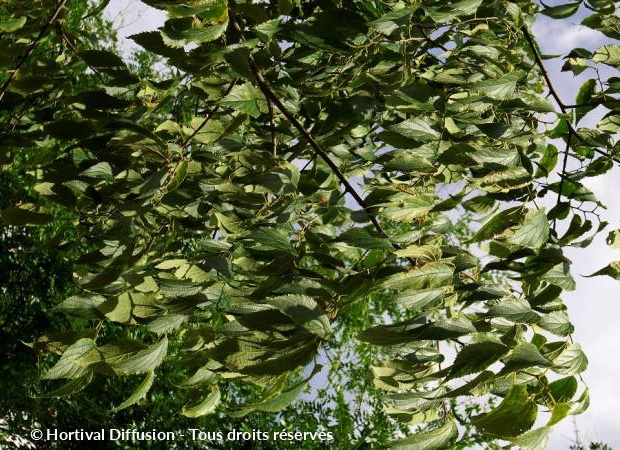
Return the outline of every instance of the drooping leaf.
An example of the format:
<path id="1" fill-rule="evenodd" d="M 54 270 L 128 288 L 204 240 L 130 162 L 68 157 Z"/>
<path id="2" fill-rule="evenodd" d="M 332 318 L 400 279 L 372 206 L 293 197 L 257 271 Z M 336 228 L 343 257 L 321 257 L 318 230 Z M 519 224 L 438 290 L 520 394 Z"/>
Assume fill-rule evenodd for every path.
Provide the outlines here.
<path id="1" fill-rule="evenodd" d="M 155 379 L 155 375 L 153 370 L 149 370 L 145 378 L 136 389 L 129 398 L 122 403 L 118 406 L 113 408 L 111 412 L 116 412 L 127 408 L 137 403 L 145 397 L 150 389 Z"/>
<path id="2" fill-rule="evenodd" d="M 433 450 L 447 448 L 458 437 L 458 429 L 456 425 L 453 421 L 449 421 L 437 429 L 427 432 L 417 433 L 409 437 L 390 443 L 389 448 L 395 450 Z"/>
<path id="3" fill-rule="evenodd" d="M 534 212 L 527 215 L 523 224 L 514 230 L 515 231 L 508 236 L 508 241 L 514 244 L 532 248 L 540 248 L 548 240 L 549 234 L 549 226 L 547 217 L 543 209 L 539 209 Z"/>
<path id="4" fill-rule="evenodd" d="M 490 412 L 474 419 L 474 425 L 481 431 L 487 434 L 503 438 L 513 438 L 529 430 L 535 422 L 538 409 L 535 403 L 530 398 L 524 385 L 513 385 L 508 392 L 506 396 L 499 405 Z"/>
<path id="5" fill-rule="evenodd" d="M 581 2 L 575 2 L 571 3 L 568 3 L 555 6 L 549 7 L 542 9 L 542 14 L 546 15 L 555 19 L 561 19 L 569 17 L 575 14 L 578 10 L 581 5 Z"/>
<path id="6" fill-rule="evenodd" d="M 324 337 L 331 333 L 330 321 L 313 298 L 303 295 L 296 295 L 292 294 L 278 297 L 272 297 L 265 300 L 266 303 L 278 309 L 291 318 L 295 323 L 311 333 L 320 337 Z"/>
<path id="7" fill-rule="evenodd" d="M 181 412 L 185 417 L 195 418 L 207 415 L 214 413 L 221 400 L 221 395 L 219 389 L 215 388 L 211 393 L 206 396 L 203 400 L 197 403 L 190 405 L 184 406 Z"/>
<path id="8" fill-rule="evenodd" d="M 168 344 L 168 339 L 165 337 L 156 344 L 144 350 L 139 351 L 120 361 L 113 364 L 115 371 L 121 374 L 131 374 L 146 373 L 152 370 L 161 364 L 167 352 Z"/>

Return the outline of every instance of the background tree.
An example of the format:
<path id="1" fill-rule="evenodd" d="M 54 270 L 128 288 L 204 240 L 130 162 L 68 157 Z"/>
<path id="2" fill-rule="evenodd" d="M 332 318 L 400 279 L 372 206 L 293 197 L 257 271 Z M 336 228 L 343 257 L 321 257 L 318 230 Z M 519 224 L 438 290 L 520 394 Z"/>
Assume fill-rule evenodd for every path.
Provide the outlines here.
<path id="1" fill-rule="evenodd" d="M 587 389 L 579 388 L 578 377 L 587 365 L 559 295 L 575 287 L 563 246 L 586 246 L 606 226 L 595 209 L 600 204 L 581 182 L 611 169 L 617 160 L 617 80 L 600 78 L 599 65 L 618 66 L 618 46 L 610 43 L 592 54 L 577 48 L 567 57 L 566 70 L 580 71 L 590 66 L 593 74 L 571 106 L 557 96 L 529 27 L 538 12 L 561 20 L 585 7 L 592 12 L 582 24 L 617 39 L 616 4 L 603 0 L 544 7 L 530 1 L 398 2 L 394 1 L 164 2 L 144 2 L 169 12 L 170 18 L 161 29 L 132 37 L 138 44 L 167 61 L 163 77 L 130 69 L 119 56 L 108 50 L 83 49 L 62 33 L 50 34 L 71 4 L 48 2 L 31 22 L 20 5 L 5 9 L 8 55 L 0 105 L 9 128 L 2 135 L 12 170 L 29 171 L 39 194 L 70 209 L 76 238 L 65 238 L 64 245 L 87 245 L 76 274 L 77 292 L 56 308 L 84 320 L 87 329 L 41 338 L 35 349 L 63 355 L 42 377 L 46 380 L 69 379 L 49 396 L 69 395 L 87 387 L 95 379 L 139 375 L 137 390 L 117 408 L 122 410 L 149 396 L 149 389 L 170 366 L 187 375 L 178 383 L 188 395 L 182 414 L 193 417 L 217 413 L 221 401 L 234 418 L 258 411 L 272 413 L 288 407 L 338 348 L 355 349 L 345 362 L 349 374 L 330 371 L 332 381 L 362 380 L 359 368 L 371 368 L 373 387 L 383 390 L 387 414 L 422 431 L 391 445 L 396 448 L 463 447 L 478 439 L 540 449 L 555 423 L 588 407 Z M 41 200 L 3 209 L 2 218 L 7 225 L 43 224 L 52 219 Z M 59 56 L 48 61 L 31 58 L 45 38 L 59 45 Z M 609 111 L 594 130 L 579 126 L 586 113 L 599 105 Z M 458 410 L 469 396 L 479 399 L 480 414 L 472 417 Z M 478 228 L 453 225 L 464 214 L 483 224 Z M 351 426 L 354 442 L 365 442 L 367 429 Z M 618 277 L 616 262 L 596 273 Z M 362 397 L 358 409 L 381 413 Z M 339 406 L 352 401 L 335 389 Z M 544 425 L 531 430 L 541 414 Z M 493 409 L 481 406 L 494 397 Z M 360 381 L 361 395 L 370 388 Z"/>

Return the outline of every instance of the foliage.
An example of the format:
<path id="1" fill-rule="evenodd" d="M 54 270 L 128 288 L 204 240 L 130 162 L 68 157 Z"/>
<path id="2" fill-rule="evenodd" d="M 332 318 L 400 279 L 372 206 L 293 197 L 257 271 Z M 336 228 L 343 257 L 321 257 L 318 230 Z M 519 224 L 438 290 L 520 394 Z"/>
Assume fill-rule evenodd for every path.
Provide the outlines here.
<path id="1" fill-rule="evenodd" d="M 4 163 L 35 178 L 37 194 L 70 210 L 76 236 L 64 244 L 88 243 L 75 276 L 77 291 L 56 309 L 84 320 L 87 329 L 40 337 L 33 347 L 60 357 L 43 375 L 47 395 L 72 394 L 98 379 L 132 377 L 138 389 L 122 407 L 142 399 L 170 365 L 186 374 L 180 385 L 187 402 L 180 412 L 189 417 L 226 413 L 239 418 L 258 410 L 272 414 L 289 406 L 319 369 L 320 358 L 357 337 L 352 363 L 372 360 L 371 377 L 392 417 L 421 431 L 391 444 L 395 448 L 455 448 L 480 436 L 492 443 L 511 442 L 523 448 L 541 448 L 554 424 L 588 408 L 588 390 L 577 381 L 588 360 L 571 335 L 573 329 L 560 294 L 575 287 L 563 246 L 585 247 L 607 225 L 592 208 L 600 204 L 582 181 L 611 170 L 618 157 L 617 78 L 602 79 L 600 66 L 618 67 L 618 46 L 611 43 L 592 53 L 578 48 L 566 55 L 565 70 L 592 74 L 571 106 L 560 99 L 545 69 L 546 59 L 528 31 L 537 13 L 562 21 L 585 9 L 583 25 L 618 39 L 615 3 L 603 0 L 548 7 L 531 1 L 409 1 L 335 0 L 259 2 L 214 0 L 189 2 L 147 0 L 147 4 L 168 11 L 170 17 L 161 29 L 133 36 L 135 42 L 162 59 L 169 69 L 161 78 L 130 69 L 119 55 L 63 36 L 61 23 L 72 2 L 44 2 L 25 12 L 21 2 L 9 2 L 1 16 L 4 83 L 0 92 Z M 0 215 L 7 226 L 48 223 L 54 218 L 41 199 L 6 207 Z M 459 415 L 451 405 L 472 397 L 496 405 L 456 426 Z M 607 111 L 595 128 L 585 126 L 584 117 L 597 106 Z M 258 385 L 258 398 L 224 394 Z M 463 214 L 483 224 L 478 228 L 453 224 Z M 31 57 L 44 39 L 58 51 Z M 122 324 L 127 336 L 120 337 L 108 323 Z M 618 275 L 614 263 L 596 274 Z M 531 429 L 546 412 L 545 426 Z M 577 160 L 578 170 L 570 170 L 569 159 Z"/>
<path id="2" fill-rule="evenodd" d="M 28 437 L 32 428 L 72 430 L 81 428 L 92 430 L 113 428 L 175 430 L 199 429 L 204 430 L 258 430 L 318 431 L 330 428 L 336 438 L 335 445 L 344 445 L 355 430 L 365 430 L 365 437 L 382 443 L 388 440 L 395 427 L 386 417 L 374 398 L 370 400 L 368 411 L 351 411 L 342 393 L 323 388 L 316 399 L 306 398 L 277 416 L 267 412 L 241 417 L 226 417 L 223 413 L 191 419 L 178 415 L 185 401 L 182 397 L 170 396 L 170 382 L 181 384 L 184 380 L 182 367 L 168 366 L 160 368 L 157 379 L 150 388 L 149 407 L 130 407 L 115 413 L 111 412 L 126 400 L 139 383 L 132 379 L 100 379 L 75 395 L 52 398 L 41 397 L 41 387 L 38 379 L 44 367 L 50 367 L 50 356 L 28 351 L 23 342 L 35 342 L 43 330 L 67 331 L 88 326 L 82 318 L 71 318 L 59 313 L 54 307 L 70 295 L 72 272 L 80 255 L 89 250 L 83 244 L 75 245 L 78 239 L 66 225 L 73 215 L 66 207 L 38 198 L 32 187 L 34 178 L 28 174 L 26 165 L 5 165 L 0 180 L 0 211 L 22 202 L 42 202 L 58 219 L 39 228 L 14 225 L 3 228 L 0 243 L 1 286 L 0 303 L 0 335 L 6 344 L 2 351 L 2 378 L 0 385 L 5 395 L 0 396 L 0 441 L 26 448 L 34 448 Z M 94 16 L 84 23 L 80 18 L 89 14 L 84 1 L 74 0 L 63 19 L 61 33 L 67 36 L 97 36 L 96 45 L 113 47 L 114 36 L 109 24 Z M 338 378 L 338 383 L 347 383 L 347 395 L 362 396 L 367 389 L 366 374 L 352 363 L 344 363 L 357 371 L 347 370 L 348 379 Z M 261 391 L 251 386 L 223 386 L 224 399 L 255 398 Z M 152 66 L 157 56 L 142 52 L 137 55 L 135 71 L 139 74 L 153 74 Z M 54 39 L 44 39 L 38 43 L 35 57 L 59 53 Z M 37 443 L 37 448 L 82 448 L 80 443 L 51 443 Z M 109 323 L 105 325 L 106 337 L 124 337 L 120 325 Z M 77 65 L 67 69 L 67 76 L 75 82 L 82 75 L 83 67 Z M 98 77 L 79 80 L 82 88 L 97 88 Z M 181 444 L 185 448 L 203 448 L 203 443 L 186 441 Z M 313 444 L 309 441 L 298 444 L 299 448 L 313 448 Z M 331 351 L 338 360 L 338 352 L 347 350 L 332 347 Z M 336 382 L 337 375 L 329 373 L 330 382 Z"/>

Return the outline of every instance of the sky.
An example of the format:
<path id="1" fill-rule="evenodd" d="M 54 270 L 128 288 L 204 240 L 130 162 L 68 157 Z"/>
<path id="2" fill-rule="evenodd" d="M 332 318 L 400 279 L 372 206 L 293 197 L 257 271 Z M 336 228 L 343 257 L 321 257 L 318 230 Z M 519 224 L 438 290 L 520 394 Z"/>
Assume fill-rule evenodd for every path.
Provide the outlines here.
<path id="1" fill-rule="evenodd" d="M 620 358 L 618 350 L 620 343 L 620 313 L 619 282 L 607 277 L 586 278 L 581 275 L 590 274 L 615 260 L 620 260 L 620 249 L 612 250 L 605 243 L 606 233 L 602 233 L 588 249 L 567 249 L 566 254 L 573 262 L 572 270 L 577 283 L 577 290 L 563 295 L 575 328 L 574 339 L 582 345 L 589 360 L 589 366 L 584 378 L 590 389 L 591 404 L 587 411 L 576 418 L 581 442 L 602 441 L 620 450 Z M 611 41 L 602 34 L 579 25 L 583 12 L 571 18 L 560 22 L 543 17 L 539 18 L 532 30 L 545 54 L 562 54 L 576 47 L 593 50 Z M 137 47 L 126 37 L 136 33 L 153 30 L 164 24 L 165 12 L 146 6 L 138 0 L 112 0 L 105 10 L 105 16 L 116 24 L 121 49 L 128 53 Z M 616 168 L 607 174 L 589 180 L 585 183 L 608 208 L 604 213 L 610 229 L 620 229 L 620 201 L 616 203 L 620 190 L 620 169 Z M 546 62 L 546 66 L 564 104 L 573 104 L 577 92 L 587 75 L 575 76 L 570 72 L 561 72 L 561 64 L 556 62 Z M 574 424 L 569 418 L 557 425 L 548 446 L 549 450 L 566 450 L 575 439 Z M 604 112 L 599 108 L 584 118 L 584 125 L 594 126 Z M 604 76 L 613 75 L 609 70 Z"/>

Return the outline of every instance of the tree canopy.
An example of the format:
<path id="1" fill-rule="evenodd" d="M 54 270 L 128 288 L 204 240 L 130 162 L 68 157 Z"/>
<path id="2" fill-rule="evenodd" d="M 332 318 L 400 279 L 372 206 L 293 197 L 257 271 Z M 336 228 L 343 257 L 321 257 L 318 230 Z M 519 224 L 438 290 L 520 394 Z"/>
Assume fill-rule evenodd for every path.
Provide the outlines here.
<path id="1" fill-rule="evenodd" d="M 146 51 L 130 62 L 101 36 L 81 32 L 100 17 L 105 2 L 86 9 L 70 27 L 66 19 L 78 0 L 27 2 L 11 0 L 0 5 L 0 108 L 3 170 L 25 177 L 34 192 L 3 207 L 0 216 L 9 236 L 26 226 L 57 227 L 46 245 L 79 252 L 74 269 L 74 292 L 54 309 L 77 319 L 71 331 L 48 331 L 30 344 L 47 361 L 42 396 L 71 396 L 98 380 L 135 379 L 136 390 L 114 408 L 119 411 L 144 401 L 163 371 L 174 367 L 176 378 L 167 389 L 181 392 L 185 403 L 178 413 L 191 418 L 217 413 L 239 418 L 258 412 L 273 414 L 290 406 L 327 367 L 331 382 L 355 380 L 360 391 L 359 409 L 380 410 L 375 400 L 382 399 L 385 413 L 408 426 L 409 436 L 392 436 L 391 448 L 464 448 L 479 440 L 541 449 L 555 423 L 588 408 L 588 391 L 580 376 L 587 367 L 587 357 L 571 336 L 573 329 L 561 294 L 576 288 L 564 247 L 587 247 L 606 227 L 600 203 L 583 181 L 610 171 L 619 162 L 618 77 L 605 77 L 602 68 L 620 65 L 620 23 L 614 1 L 595 0 L 548 6 L 531 1 L 235 0 L 142 0 L 169 14 L 162 28 L 130 37 Z M 582 25 L 608 36 L 610 43 L 594 51 L 576 47 L 566 55 L 544 55 L 529 29 L 539 13 L 559 21 L 583 14 Z M 561 99 L 545 66 L 560 58 L 565 71 L 590 74 L 575 99 Z M 594 274 L 620 278 L 619 262 L 612 262 Z M 603 114 L 596 126 L 586 126 L 584 118 L 595 109 Z M 355 432 L 360 444 L 371 434 L 372 423 Z M 617 247 L 618 230 L 609 232 L 608 243 Z M 468 404 L 480 414 L 462 413 Z"/>

